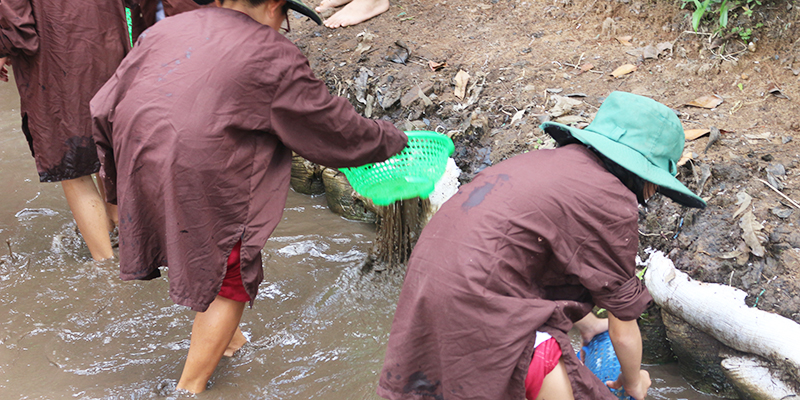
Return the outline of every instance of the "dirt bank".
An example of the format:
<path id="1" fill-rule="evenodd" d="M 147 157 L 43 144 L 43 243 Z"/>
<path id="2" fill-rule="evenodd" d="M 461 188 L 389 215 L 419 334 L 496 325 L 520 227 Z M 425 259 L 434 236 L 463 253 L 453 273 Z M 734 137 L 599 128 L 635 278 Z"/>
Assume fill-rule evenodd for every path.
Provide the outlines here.
<path id="1" fill-rule="evenodd" d="M 641 221 L 641 244 L 670 252 L 677 265 L 697 279 L 734 285 L 750 293 L 749 304 L 800 321 L 800 212 L 790 201 L 800 201 L 798 170 L 800 159 L 800 125 L 798 117 L 800 54 L 797 7 L 785 2 L 757 7 L 754 17 L 765 25 L 753 33 L 751 46 L 734 36 L 724 38 L 691 32 L 689 10 L 681 10 L 679 2 L 580 0 L 535 1 L 493 0 L 478 2 L 398 0 L 385 14 L 355 27 L 333 30 L 306 23 L 292 23 L 293 30 L 288 36 L 306 53 L 316 74 L 327 83 L 332 92 L 346 97 L 363 113 L 373 118 L 387 118 L 405 129 L 425 129 L 448 133 L 456 143 L 456 160 L 463 173 L 460 180 L 468 181 L 484 167 L 519 153 L 553 145 L 537 126 L 547 118 L 582 126 L 589 122 L 606 95 L 616 89 L 648 96 L 675 109 L 687 129 L 720 130 L 686 143 L 690 159 L 680 169 L 680 179 L 708 200 L 709 208 L 699 211 L 682 209 L 662 198 L 653 199 Z M 686 105 L 703 96 L 719 104 L 710 109 Z M 610 74 L 625 64 L 629 72 L 616 78 Z M 731 24 L 753 23 L 738 14 Z M 780 187 L 787 200 L 763 182 Z"/>

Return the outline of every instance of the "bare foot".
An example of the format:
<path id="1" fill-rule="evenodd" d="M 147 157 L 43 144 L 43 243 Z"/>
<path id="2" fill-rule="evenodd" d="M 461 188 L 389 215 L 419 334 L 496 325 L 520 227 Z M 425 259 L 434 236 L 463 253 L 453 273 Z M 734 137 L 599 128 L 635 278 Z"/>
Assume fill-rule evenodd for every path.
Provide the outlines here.
<path id="1" fill-rule="evenodd" d="M 339 7 L 348 3 L 353 0 L 322 0 L 320 4 L 314 9 L 319 13 Z"/>
<path id="2" fill-rule="evenodd" d="M 236 351 L 240 349 L 247 341 L 246 337 L 243 334 L 238 326 L 230 342 L 224 352 L 222 356 L 231 357 L 234 355 Z"/>
<path id="3" fill-rule="evenodd" d="M 329 18 L 323 23 L 330 28 L 335 28 L 349 26 L 358 24 L 378 15 L 388 10 L 390 5 L 389 0 L 353 0 L 349 4 Z"/>

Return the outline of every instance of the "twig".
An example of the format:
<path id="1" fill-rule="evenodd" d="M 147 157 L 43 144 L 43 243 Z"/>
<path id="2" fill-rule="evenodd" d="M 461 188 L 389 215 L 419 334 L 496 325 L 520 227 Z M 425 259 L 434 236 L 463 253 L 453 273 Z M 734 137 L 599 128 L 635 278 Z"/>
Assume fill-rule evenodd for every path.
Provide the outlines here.
<path id="1" fill-rule="evenodd" d="M 579 58 L 577 62 L 575 64 L 573 68 L 576 69 L 579 67 L 584 57 L 584 54 L 586 53 L 582 53 Z"/>
<path id="2" fill-rule="evenodd" d="M 6 242 L 9 250 L 9 254 L 11 259 L 11 262 L 14 263 L 16 262 L 15 256 L 12 250 L 10 239 L 6 239 L 8 240 Z"/>
<path id="3" fill-rule="evenodd" d="M 756 178 L 781 196 L 792 204 L 794 208 L 799 209 L 800 209 L 800 204 L 799 204 L 781 192 L 766 181 L 759 178 Z"/>

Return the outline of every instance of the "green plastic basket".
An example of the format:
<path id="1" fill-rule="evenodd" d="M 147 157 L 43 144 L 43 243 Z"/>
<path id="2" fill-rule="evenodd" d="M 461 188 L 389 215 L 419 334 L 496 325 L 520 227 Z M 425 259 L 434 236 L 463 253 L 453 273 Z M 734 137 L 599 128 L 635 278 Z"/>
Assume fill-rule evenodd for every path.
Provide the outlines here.
<path id="1" fill-rule="evenodd" d="M 404 149 L 399 153 L 382 162 L 369 164 L 358 167 L 340 169 L 345 175 L 355 191 L 380 206 L 390 205 L 396 201 L 418 197 L 426 198 L 433 192 L 435 184 L 444 174 L 449 156 L 454 152 L 454 146 L 452 140 L 444 135 L 429 131 L 407 131 L 408 143 Z"/>

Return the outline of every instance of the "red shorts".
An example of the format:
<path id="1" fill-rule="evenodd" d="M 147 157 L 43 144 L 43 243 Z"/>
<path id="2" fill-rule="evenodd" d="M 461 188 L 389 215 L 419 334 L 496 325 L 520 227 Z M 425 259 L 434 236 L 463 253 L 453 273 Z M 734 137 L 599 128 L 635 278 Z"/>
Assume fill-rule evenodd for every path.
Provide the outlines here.
<path id="1" fill-rule="evenodd" d="M 241 239 L 234 247 L 231 252 L 227 261 L 227 269 L 226 274 L 223 280 L 222 286 L 218 295 L 225 298 L 240 302 L 250 302 L 250 297 L 245 290 L 242 279 L 240 269 L 240 261 Z"/>
<path id="2" fill-rule="evenodd" d="M 554 338 L 550 338 L 537 346 L 534 352 L 525 381 L 526 399 L 530 400 L 534 400 L 538 394 L 540 390 L 545 376 L 553 370 L 557 365 L 562 355 L 561 347 Z"/>

